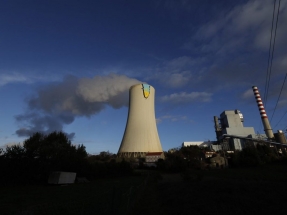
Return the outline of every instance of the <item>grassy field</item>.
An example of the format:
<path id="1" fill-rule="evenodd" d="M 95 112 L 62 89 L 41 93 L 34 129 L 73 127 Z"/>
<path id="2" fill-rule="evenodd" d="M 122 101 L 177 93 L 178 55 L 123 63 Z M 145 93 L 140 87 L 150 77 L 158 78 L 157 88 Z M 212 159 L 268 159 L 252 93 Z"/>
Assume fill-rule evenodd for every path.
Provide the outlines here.
<path id="1" fill-rule="evenodd" d="M 287 186 L 287 165 L 269 165 L 254 168 L 240 169 L 228 169 L 205 171 L 191 171 L 187 173 L 189 177 L 184 176 L 185 180 L 182 180 L 182 175 L 163 175 L 163 179 L 154 190 L 156 192 L 151 192 L 143 198 L 144 205 L 148 205 L 154 210 L 150 211 L 147 209 L 137 214 L 192 214 L 192 215 L 207 214 L 213 215 L 218 214 L 222 215 L 229 214 L 286 214 Z"/>
<path id="2" fill-rule="evenodd" d="M 20 186 L 0 187 L 1 192 L 0 194 L 1 214 L 81 214 L 159 214 L 163 215 L 167 214 L 218 214 L 222 215 L 227 214 L 286 214 L 285 203 L 287 199 L 287 165 L 277 164 L 259 167 L 242 169 L 198 170 L 188 172 L 183 176 L 179 174 L 161 174 L 162 180 L 158 180 L 160 176 L 154 172 L 150 172 L 149 177 L 146 170 L 142 176 L 129 177 L 105 180 L 101 179 L 85 184 L 77 184 L 66 186 Z"/>
<path id="3" fill-rule="evenodd" d="M 84 184 L 76 184 L 65 186 L 52 185 L 48 186 L 18 186 L 0 187 L 0 205 L 1 215 L 8 214 L 30 215 L 35 214 L 47 214 L 51 215 L 64 214 L 126 214 L 130 209 L 142 187 L 144 179 L 144 177 L 129 177 L 105 180 L 103 179 Z"/>

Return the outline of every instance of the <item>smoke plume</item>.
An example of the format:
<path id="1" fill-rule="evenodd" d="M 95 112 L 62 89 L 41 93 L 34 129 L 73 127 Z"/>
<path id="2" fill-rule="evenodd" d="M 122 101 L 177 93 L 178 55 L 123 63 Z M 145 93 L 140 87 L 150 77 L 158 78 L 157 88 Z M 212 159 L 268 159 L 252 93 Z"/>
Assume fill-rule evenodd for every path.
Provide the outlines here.
<path id="1" fill-rule="evenodd" d="M 15 116 L 16 121 L 23 126 L 15 132 L 19 136 L 29 136 L 36 132 L 41 132 L 45 134 L 55 131 L 63 130 L 63 126 L 71 123 L 76 119 L 74 118 L 83 116 L 88 117 L 98 113 L 103 110 L 108 106 L 110 106 L 117 109 L 128 105 L 128 90 L 133 85 L 141 82 L 123 75 L 111 74 L 107 76 L 96 76 L 92 78 L 79 78 L 72 76 L 67 77 L 60 83 L 48 85 L 37 91 L 35 96 L 27 100 L 28 110 L 23 114 Z M 67 136 L 73 139 L 74 133 L 72 133 Z"/>

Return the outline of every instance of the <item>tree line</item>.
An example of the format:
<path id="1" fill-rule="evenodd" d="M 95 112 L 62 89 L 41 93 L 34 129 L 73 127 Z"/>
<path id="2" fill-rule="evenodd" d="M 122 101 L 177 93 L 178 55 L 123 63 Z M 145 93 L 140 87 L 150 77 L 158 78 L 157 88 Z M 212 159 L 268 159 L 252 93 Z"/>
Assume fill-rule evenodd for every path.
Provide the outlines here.
<path id="1" fill-rule="evenodd" d="M 115 160 L 117 155 L 107 152 L 102 152 L 98 155 L 89 155 L 86 151 L 84 144 L 76 145 L 72 144 L 64 132 L 54 132 L 47 135 L 40 133 L 36 133 L 24 141 L 23 144 L 13 145 L 0 150 L 0 171 L 1 169 L 0 179 L 1 183 L 16 183 L 29 184 L 46 183 L 51 172 L 55 171 L 76 172 L 78 177 L 86 177 L 91 180 L 97 178 L 131 174 L 132 170 L 127 162 L 123 161 L 118 163 Z"/>
<path id="2" fill-rule="evenodd" d="M 286 148 L 278 146 L 274 146 L 263 143 L 260 143 L 256 145 L 251 145 L 247 147 L 240 151 L 237 150 L 230 154 L 223 151 L 216 152 L 213 156 L 219 155 L 225 158 L 227 162 L 229 168 L 238 168 L 253 167 L 276 162 L 287 162 L 287 157 Z M 197 146 L 188 146 L 186 147 L 176 148 L 169 151 L 170 152 L 165 152 L 165 160 L 160 159 L 157 163 L 158 168 L 163 171 L 173 173 L 177 173 L 186 171 L 188 169 L 209 169 L 210 165 L 210 159 L 213 157 L 206 158 L 205 155 L 206 152 L 212 152 L 212 150 L 205 148 L 201 148 Z"/>

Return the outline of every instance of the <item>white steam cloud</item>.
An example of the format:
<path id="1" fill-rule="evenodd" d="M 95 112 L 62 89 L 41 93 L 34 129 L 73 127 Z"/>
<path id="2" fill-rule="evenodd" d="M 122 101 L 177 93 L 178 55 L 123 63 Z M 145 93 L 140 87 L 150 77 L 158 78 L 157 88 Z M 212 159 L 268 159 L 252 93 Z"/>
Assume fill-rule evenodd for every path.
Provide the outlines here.
<path id="1" fill-rule="evenodd" d="M 82 78 L 80 79 L 73 76 L 66 77 L 62 82 L 52 85 L 47 86 L 37 92 L 36 96 L 28 100 L 28 111 L 25 113 L 15 117 L 17 121 L 22 124 L 22 127 L 15 132 L 19 136 L 29 136 L 36 132 L 49 133 L 55 131 L 63 130 L 63 125 L 72 123 L 77 116 L 84 116 L 88 117 L 98 113 L 103 110 L 106 106 L 110 106 L 114 108 L 119 108 L 128 105 L 128 90 L 133 85 L 141 82 L 123 75 L 111 74 L 107 76 L 96 76 L 93 78 Z M 75 133 L 72 133 L 67 135 L 72 139 Z"/>

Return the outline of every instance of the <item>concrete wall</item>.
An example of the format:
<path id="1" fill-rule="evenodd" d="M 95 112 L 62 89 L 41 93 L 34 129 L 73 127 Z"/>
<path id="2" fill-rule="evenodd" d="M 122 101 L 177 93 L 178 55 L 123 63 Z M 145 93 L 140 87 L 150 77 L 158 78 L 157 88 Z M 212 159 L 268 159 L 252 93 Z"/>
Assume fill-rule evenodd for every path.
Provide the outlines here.
<path id="1" fill-rule="evenodd" d="M 239 136 L 244 137 L 255 138 L 256 136 L 255 132 L 253 127 L 244 127 L 242 122 L 243 118 L 241 114 L 237 110 L 233 110 L 231 111 L 225 111 L 221 113 L 220 118 L 221 125 L 222 129 L 222 134 L 225 134 Z M 246 145 L 246 141 L 242 140 L 243 139 L 230 138 L 229 142 L 229 146 L 230 150 L 242 150 Z"/>
<path id="2" fill-rule="evenodd" d="M 242 119 L 241 119 L 239 114 L 237 114 L 235 110 L 231 110 L 233 111 L 224 111 L 220 116 L 220 120 L 222 128 L 229 127 L 243 127 Z"/>
<path id="3" fill-rule="evenodd" d="M 253 127 L 228 127 L 230 128 L 225 128 L 222 133 L 224 134 L 235 135 L 239 136 L 246 137 L 250 135 L 255 135 L 255 132 Z"/>

